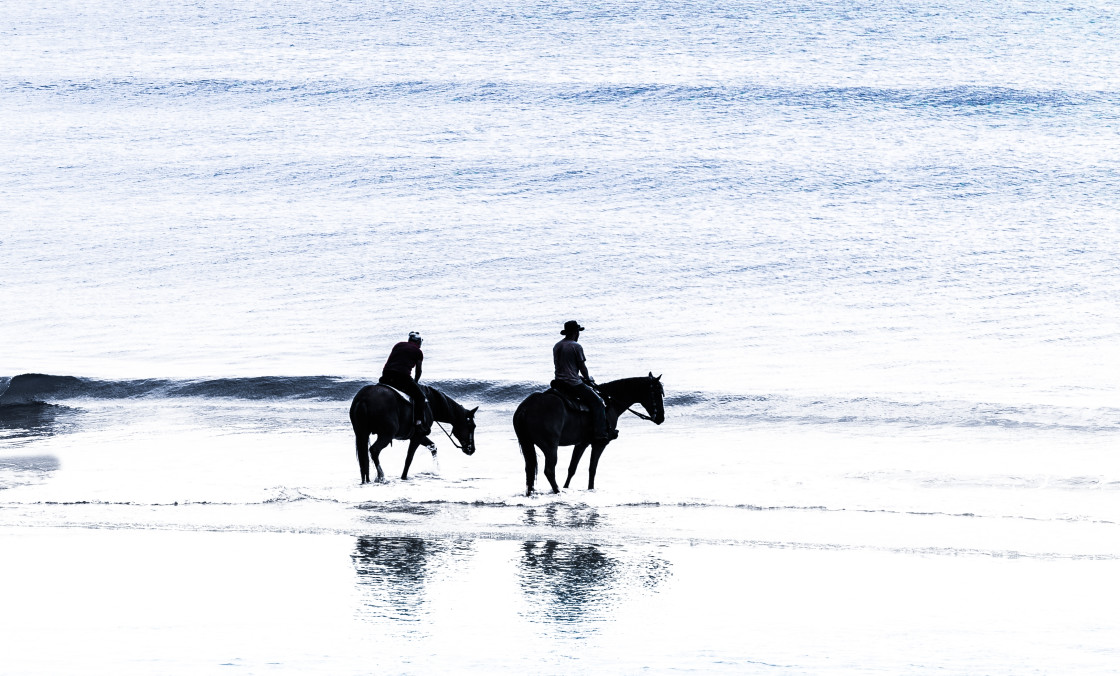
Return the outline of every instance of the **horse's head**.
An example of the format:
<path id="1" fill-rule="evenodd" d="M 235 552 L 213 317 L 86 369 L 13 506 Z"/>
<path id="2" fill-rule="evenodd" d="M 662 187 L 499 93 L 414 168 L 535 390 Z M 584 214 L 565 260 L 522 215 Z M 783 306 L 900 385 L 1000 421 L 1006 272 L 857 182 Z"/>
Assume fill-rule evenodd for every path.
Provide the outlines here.
<path id="1" fill-rule="evenodd" d="M 654 377 L 650 371 L 648 376 L 649 390 L 639 401 L 645 409 L 650 418 L 655 424 L 659 425 L 663 423 L 665 418 L 664 407 L 664 392 L 663 387 L 660 381 L 661 375 Z"/>
<path id="2" fill-rule="evenodd" d="M 476 427 L 474 416 L 479 407 L 475 408 L 465 412 L 462 421 L 457 421 L 453 424 L 452 433 L 457 440 L 463 452 L 467 455 L 473 455 L 475 451 L 474 435 Z"/>

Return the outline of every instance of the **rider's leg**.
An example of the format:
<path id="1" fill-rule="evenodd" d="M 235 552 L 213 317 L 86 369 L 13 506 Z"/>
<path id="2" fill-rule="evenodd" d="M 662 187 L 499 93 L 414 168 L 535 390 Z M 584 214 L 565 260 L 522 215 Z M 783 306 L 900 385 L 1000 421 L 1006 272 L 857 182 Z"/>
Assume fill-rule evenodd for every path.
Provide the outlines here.
<path id="1" fill-rule="evenodd" d="M 434 420 L 433 414 L 426 398 L 421 396 L 418 404 L 419 406 L 418 423 L 421 427 L 421 429 L 425 435 L 430 434 Z"/>
<path id="2" fill-rule="evenodd" d="M 414 421 L 415 425 L 419 426 L 421 432 L 426 435 L 430 433 L 432 422 L 432 416 L 425 396 L 421 387 L 414 381 L 409 379 L 410 390 L 408 393 L 413 400 Z"/>
<path id="3" fill-rule="evenodd" d="M 597 440 L 609 440 L 611 437 L 610 432 L 607 428 L 605 404 L 599 394 L 586 384 L 583 384 L 572 389 L 577 393 L 581 401 L 588 405 L 591 411 L 593 427 L 593 438 Z"/>
<path id="4" fill-rule="evenodd" d="M 412 401 L 413 417 L 414 426 L 419 426 L 423 434 L 429 434 L 431 427 L 431 416 L 424 393 L 418 384 L 409 375 L 390 372 L 383 375 L 380 381 L 399 389 L 409 396 Z"/>

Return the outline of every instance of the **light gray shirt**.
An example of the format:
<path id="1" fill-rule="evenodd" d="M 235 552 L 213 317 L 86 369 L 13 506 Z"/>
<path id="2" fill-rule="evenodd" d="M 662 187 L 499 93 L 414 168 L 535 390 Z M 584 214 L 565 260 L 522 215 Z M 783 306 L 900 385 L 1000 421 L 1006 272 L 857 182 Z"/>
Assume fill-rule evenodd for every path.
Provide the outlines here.
<path id="1" fill-rule="evenodd" d="M 580 368 L 584 365 L 585 357 L 582 346 L 577 341 L 564 339 L 554 345 L 553 352 L 555 371 L 555 379 L 565 384 L 578 385 L 582 383 Z"/>

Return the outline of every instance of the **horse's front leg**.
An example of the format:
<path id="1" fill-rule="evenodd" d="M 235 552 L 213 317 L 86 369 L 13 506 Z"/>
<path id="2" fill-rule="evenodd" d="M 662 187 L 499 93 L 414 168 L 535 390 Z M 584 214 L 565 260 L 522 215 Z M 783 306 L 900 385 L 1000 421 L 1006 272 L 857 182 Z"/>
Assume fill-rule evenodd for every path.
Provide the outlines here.
<path id="1" fill-rule="evenodd" d="M 578 444 L 574 446 L 569 467 L 566 481 L 563 488 L 568 488 L 572 479 L 576 472 L 578 465 L 587 446 L 587 444 Z"/>
<path id="2" fill-rule="evenodd" d="M 545 464 L 544 473 L 551 486 L 553 494 L 557 494 L 561 491 L 556 481 L 555 472 L 557 461 L 557 446 L 541 447 L 545 458 Z"/>
<path id="3" fill-rule="evenodd" d="M 597 442 L 592 443 L 592 448 L 589 471 L 589 480 L 588 489 L 593 490 L 599 460 L 608 442 Z"/>
<path id="4" fill-rule="evenodd" d="M 402 480 L 407 480 L 407 476 L 416 450 L 421 443 L 426 443 L 426 445 L 432 446 L 431 442 L 426 436 L 420 435 L 414 435 L 409 442 L 403 472 L 401 476 Z"/>
<path id="5" fill-rule="evenodd" d="M 369 454 L 373 461 L 377 471 L 377 482 L 382 482 L 386 479 L 379 461 L 380 452 L 391 443 L 392 438 L 392 434 L 379 434 L 374 444 L 370 447 Z"/>
<path id="6" fill-rule="evenodd" d="M 434 459 L 437 455 L 438 448 L 433 441 L 427 436 L 419 436 L 418 444 L 426 447 L 430 452 Z"/>

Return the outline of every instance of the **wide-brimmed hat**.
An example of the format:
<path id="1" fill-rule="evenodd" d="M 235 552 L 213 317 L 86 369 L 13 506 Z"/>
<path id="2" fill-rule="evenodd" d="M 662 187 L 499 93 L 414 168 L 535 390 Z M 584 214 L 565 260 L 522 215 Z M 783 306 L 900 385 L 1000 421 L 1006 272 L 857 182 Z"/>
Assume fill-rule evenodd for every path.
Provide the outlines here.
<path id="1" fill-rule="evenodd" d="M 584 327 L 580 326 L 578 322 L 574 320 L 572 320 L 565 322 L 564 327 L 560 334 L 566 335 L 575 332 L 584 330 Z"/>

